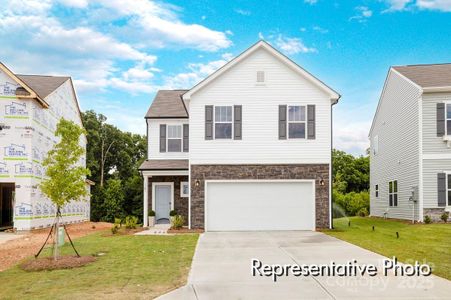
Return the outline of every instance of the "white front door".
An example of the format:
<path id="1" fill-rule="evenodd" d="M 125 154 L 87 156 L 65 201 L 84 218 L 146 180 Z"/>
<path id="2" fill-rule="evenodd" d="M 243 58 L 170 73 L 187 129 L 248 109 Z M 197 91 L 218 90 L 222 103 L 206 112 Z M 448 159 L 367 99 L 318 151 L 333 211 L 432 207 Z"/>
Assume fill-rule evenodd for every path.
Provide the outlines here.
<path id="1" fill-rule="evenodd" d="M 170 211 L 171 209 L 172 189 L 170 185 L 161 185 L 157 184 L 155 187 L 155 214 L 157 223 L 169 222 Z"/>
<path id="2" fill-rule="evenodd" d="M 205 231 L 247 231 L 270 230 L 315 230 L 315 204 L 314 181 L 300 181 L 280 180 L 268 181 L 264 180 L 256 181 L 237 180 L 233 181 L 207 182 L 206 186 L 205 203 Z"/>

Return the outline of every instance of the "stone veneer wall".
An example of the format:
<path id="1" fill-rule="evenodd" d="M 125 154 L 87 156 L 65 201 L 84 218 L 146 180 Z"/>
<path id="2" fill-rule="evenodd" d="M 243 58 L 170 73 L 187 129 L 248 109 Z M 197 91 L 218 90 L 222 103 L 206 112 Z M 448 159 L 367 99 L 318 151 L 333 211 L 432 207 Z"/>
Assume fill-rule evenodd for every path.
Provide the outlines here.
<path id="1" fill-rule="evenodd" d="M 191 226 L 194 228 L 204 228 L 204 193 L 205 187 L 204 180 L 249 179 L 315 179 L 316 205 L 316 228 L 329 228 L 329 164 L 291 164 L 289 165 L 191 165 Z M 324 186 L 319 185 L 319 179 L 321 176 L 324 181 Z M 199 186 L 195 186 L 196 180 L 201 181 Z"/>
<path id="2" fill-rule="evenodd" d="M 180 197 L 181 182 L 184 181 L 188 182 L 188 176 L 154 176 L 148 179 L 148 199 L 149 211 L 154 209 L 152 206 L 152 182 L 174 182 L 174 209 L 181 215 L 185 218 L 185 225 L 188 225 L 188 211 L 189 197 Z"/>
<path id="3" fill-rule="evenodd" d="M 423 211 L 423 216 L 429 215 L 431 218 L 433 222 L 442 222 L 441 217 L 445 210 L 444 206 L 443 208 L 424 208 Z"/>

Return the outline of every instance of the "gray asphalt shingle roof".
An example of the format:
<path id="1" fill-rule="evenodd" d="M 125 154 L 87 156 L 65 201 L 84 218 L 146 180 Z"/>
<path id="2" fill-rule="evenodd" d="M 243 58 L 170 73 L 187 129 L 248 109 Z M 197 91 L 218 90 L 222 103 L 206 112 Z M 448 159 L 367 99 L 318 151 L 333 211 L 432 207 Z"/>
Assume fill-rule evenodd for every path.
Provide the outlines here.
<path id="1" fill-rule="evenodd" d="M 151 160 L 146 160 L 143 162 L 139 168 L 139 170 L 188 170 L 188 166 L 189 164 L 187 159 L 173 159 L 159 160 L 153 159 Z"/>
<path id="2" fill-rule="evenodd" d="M 161 90 L 157 92 L 157 93 L 146 115 L 146 118 L 187 118 L 188 114 L 182 99 L 182 95 L 188 90 Z"/>
<path id="3" fill-rule="evenodd" d="M 31 75 L 23 75 L 15 74 L 21 80 L 35 92 L 39 97 L 43 99 L 54 91 L 66 81 L 71 77 L 53 76 Z"/>
<path id="4" fill-rule="evenodd" d="M 437 87 L 442 87 L 451 86 L 451 63 L 446 64 L 438 64 L 418 65 L 396 66 L 392 68 L 400 73 L 418 85 L 424 88 Z"/>

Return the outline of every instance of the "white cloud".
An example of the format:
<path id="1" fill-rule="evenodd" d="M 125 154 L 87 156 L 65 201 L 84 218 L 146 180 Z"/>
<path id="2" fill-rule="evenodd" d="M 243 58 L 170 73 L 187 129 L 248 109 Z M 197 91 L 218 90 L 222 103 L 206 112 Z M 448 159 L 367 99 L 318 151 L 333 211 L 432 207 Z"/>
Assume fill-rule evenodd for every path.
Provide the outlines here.
<path id="1" fill-rule="evenodd" d="M 151 69 L 145 69 L 143 65 L 139 65 L 141 66 L 136 66 L 129 69 L 125 72 L 123 73 L 123 77 L 127 80 L 148 80 L 154 77 L 154 75 Z"/>
<path id="2" fill-rule="evenodd" d="M 69 7 L 82 8 L 84 8 L 88 6 L 88 0 L 57 0 L 57 2 L 61 2 L 60 3 Z"/>
<path id="3" fill-rule="evenodd" d="M 443 11 L 446 12 L 451 12 L 451 0 L 417 0 L 416 4 L 420 9 L 437 10 Z"/>
<path id="4" fill-rule="evenodd" d="M 382 12 L 390 12 L 408 10 L 418 9 L 423 10 L 436 10 L 446 12 L 451 12 L 451 0 L 387 0 L 385 1 L 390 7 Z"/>
<path id="5" fill-rule="evenodd" d="M 337 119 L 334 123 L 334 133 L 333 131 L 334 139 L 334 148 L 345 151 L 352 154 L 356 155 L 360 155 L 365 153 L 365 151 L 369 146 L 368 132 L 371 125 L 371 121 L 365 122 L 361 122 L 337 121 Z"/>
<path id="6" fill-rule="evenodd" d="M 181 21 L 177 15 L 178 7 L 146 0 L 142 0 L 128 1 L 125 6 L 123 0 L 93 0 L 121 17 L 126 17 L 130 19 L 127 25 L 127 32 L 129 32 L 129 38 L 135 38 L 136 40 L 154 47 L 163 47 L 167 44 L 194 48 L 205 51 L 216 51 L 220 49 L 229 47 L 232 43 L 223 32 L 213 30 L 201 25 L 195 24 L 187 24 Z"/>
<path id="7" fill-rule="evenodd" d="M 165 82 L 161 89 L 186 89 L 192 87 L 205 78 L 224 65 L 234 57 L 231 53 L 224 53 L 220 59 L 206 63 L 193 63 L 188 65 L 189 72 L 183 72 L 171 77 L 166 78 Z"/>
<path id="8" fill-rule="evenodd" d="M 245 16 L 250 16 L 251 14 L 251 12 L 247 10 L 239 9 L 235 9 L 234 11 L 239 14 Z"/>
<path id="9" fill-rule="evenodd" d="M 286 37 L 280 34 L 276 37 L 275 43 L 277 47 L 287 54 L 308 53 L 317 52 L 317 49 L 312 47 L 308 47 L 303 43 L 301 39 L 298 38 Z"/>
<path id="10" fill-rule="evenodd" d="M 318 1 L 319 0 L 304 0 L 304 4 L 305 3 L 312 5 L 316 4 Z"/>
<path id="11" fill-rule="evenodd" d="M 390 7 L 385 11 L 384 12 L 392 11 L 403 10 L 406 8 L 407 4 L 408 4 L 413 0 L 386 0 Z"/>
<path id="12" fill-rule="evenodd" d="M 357 14 L 349 18 L 350 22 L 352 20 L 355 20 L 361 23 L 364 23 L 369 18 L 373 15 L 373 13 L 368 7 L 364 6 L 357 6 L 359 7 L 355 7 L 355 9 L 357 12 Z"/>
<path id="13" fill-rule="evenodd" d="M 328 33 L 330 31 L 326 29 L 319 26 L 313 26 L 312 29 L 317 32 L 324 34 Z"/>

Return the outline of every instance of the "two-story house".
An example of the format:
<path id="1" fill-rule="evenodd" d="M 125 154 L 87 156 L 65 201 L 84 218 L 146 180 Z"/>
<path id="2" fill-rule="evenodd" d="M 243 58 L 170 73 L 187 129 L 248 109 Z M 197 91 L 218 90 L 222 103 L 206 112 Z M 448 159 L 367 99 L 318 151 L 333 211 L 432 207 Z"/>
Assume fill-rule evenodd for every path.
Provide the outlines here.
<path id="1" fill-rule="evenodd" d="M 46 174 L 42 163 L 48 152 L 58 140 L 55 134 L 56 125 L 61 117 L 83 126 L 77 99 L 71 78 L 58 76 L 24 75 L 15 74 L 4 65 L 0 63 L 0 207 L 0 229 L 13 227 L 19 230 L 28 230 L 52 225 L 55 217 L 55 211 L 53 203 L 40 191 L 39 185 Z M 76 213 L 63 215 L 63 222 L 78 222 L 89 220 L 90 208 L 89 196 L 80 201 L 67 204 L 65 208 L 70 210 L 73 205 L 82 208 Z M 83 135 L 80 140 L 80 145 L 86 147 L 87 138 Z M 85 165 L 85 156 L 78 163 Z M 44 211 L 44 207 L 51 208 Z M 87 182 L 86 189 L 90 188 Z M 47 213 L 53 210 L 52 214 Z"/>
<path id="2" fill-rule="evenodd" d="M 370 166 L 370 182 L 371 186 L 370 207 L 370 215 L 421 221 L 427 215 L 437 220 L 443 212 L 451 209 L 451 64 L 433 64 L 429 65 L 415 65 L 390 67 L 369 135 L 371 143 Z"/>
<path id="3" fill-rule="evenodd" d="M 157 222 L 167 222 L 170 210 L 174 209 L 185 217 L 190 228 L 202 228 L 208 231 L 271 230 L 313 230 L 317 228 L 328 228 L 331 224 L 331 156 L 332 134 L 331 127 L 332 107 L 339 99 L 340 95 L 264 41 L 260 41 L 189 90 L 159 91 L 146 114 L 148 145 L 148 158 L 140 168 L 144 181 L 144 226 L 148 226 L 147 217 L 149 210 L 155 210 Z"/>

